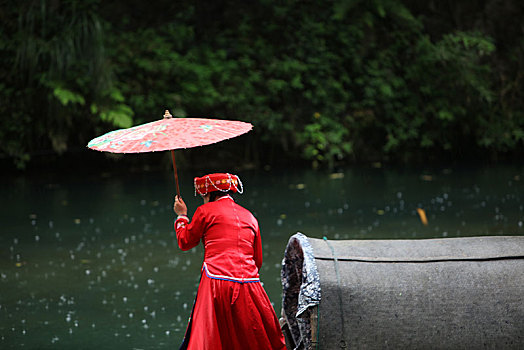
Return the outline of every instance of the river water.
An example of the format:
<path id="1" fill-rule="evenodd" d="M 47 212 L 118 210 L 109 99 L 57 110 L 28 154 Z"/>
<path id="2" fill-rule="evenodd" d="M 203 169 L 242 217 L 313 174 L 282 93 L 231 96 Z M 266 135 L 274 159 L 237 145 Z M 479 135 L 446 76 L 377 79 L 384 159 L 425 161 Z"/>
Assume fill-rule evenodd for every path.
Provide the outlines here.
<path id="1" fill-rule="evenodd" d="M 179 251 L 174 238 L 172 204 L 174 189 L 172 172 L 80 174 L 47 173 L 36 176 L 3 176 L 0 192 L 0 348 L 54 349 L 87 348 L 163 349 L 178 348 L 184 333 L 198 283 L 203 252 L 200 247 L 187 252 Z M 237 202 L 251 210 L 259 220 L 262 232 L 264 256 L 261 278 L 278 315 L 281 307 L 280 264 L 289 237 L 298 231 L 312 237 L 326 236 L 330 239 L 408 239 L 492 235 L 524 235 L 524 164 L 510 166 L 425 169 L 391 169 L 367 167 L 350 167 L 333 173 L 306 169 L 251 171 L 239 172 L 245 187 L 245 194 L 237 197 Z M 191 214 L 202 200 L 195 197 L 191 186 L 193 176 L 203 175 L 187 171 L 180 175 L 182 193 Z M 427 217 L 427 225 L 423 224 L 417 208 L 423 209 Z"/>

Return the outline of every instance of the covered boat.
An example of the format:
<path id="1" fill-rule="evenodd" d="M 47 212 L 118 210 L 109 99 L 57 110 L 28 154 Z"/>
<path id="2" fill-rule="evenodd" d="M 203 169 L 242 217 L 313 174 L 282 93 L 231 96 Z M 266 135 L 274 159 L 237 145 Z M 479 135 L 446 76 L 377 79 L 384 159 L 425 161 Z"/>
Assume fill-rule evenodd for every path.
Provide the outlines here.
<path id="1" fill-rule="evenodd" d="M 291 237 L 286 248 L 282 268 L 283 297 L 281 322 L 289 349 L 425 349 L 524 349 L 524 236 L 501 236 L 408 240 L 333 240 L 309 238 L 299 232 Z"/>

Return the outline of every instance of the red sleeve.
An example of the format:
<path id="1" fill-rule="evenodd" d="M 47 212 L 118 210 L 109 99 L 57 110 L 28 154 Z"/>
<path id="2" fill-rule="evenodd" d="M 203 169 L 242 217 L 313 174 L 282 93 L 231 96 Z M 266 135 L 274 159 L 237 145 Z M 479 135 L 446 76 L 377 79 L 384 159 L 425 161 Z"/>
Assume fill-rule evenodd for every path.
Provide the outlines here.
<path id="1" fill-rule="evenodd" d="M 199 244 L 200 240 L 203 235 L 205 228 L 205 218 L 200 207 L 196 211 L 194 215 L 191 223 L 189 223 L 189 218 L 186 216 L 180 216 L 175 222 L 175 228 L 177 239 L 178 245 L 180 249 L 185 251 L 195 247 Z"/>
<path id="2" fill-rule="evenodd" d="M 257 223 L 256 236 L 255 234 L 254 247 L 254 260 L 259 272 L 262 265 L 263 260 L 262 249 L 262 245 L 260 231 L 258 224 Z"/>

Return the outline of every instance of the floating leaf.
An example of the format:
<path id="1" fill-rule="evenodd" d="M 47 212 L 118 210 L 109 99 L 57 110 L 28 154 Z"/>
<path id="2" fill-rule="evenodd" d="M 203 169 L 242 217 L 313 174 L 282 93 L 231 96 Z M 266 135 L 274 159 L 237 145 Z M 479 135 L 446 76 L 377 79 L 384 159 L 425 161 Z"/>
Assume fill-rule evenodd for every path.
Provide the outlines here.
<path id="1" fill-rule="evenodd" d="M 428 225 L 428 222 L 425 211 L 423 209 L 419 208 L 417 208 L 417 212 L 419 216 L 422 223 L 426 226 Z"/>

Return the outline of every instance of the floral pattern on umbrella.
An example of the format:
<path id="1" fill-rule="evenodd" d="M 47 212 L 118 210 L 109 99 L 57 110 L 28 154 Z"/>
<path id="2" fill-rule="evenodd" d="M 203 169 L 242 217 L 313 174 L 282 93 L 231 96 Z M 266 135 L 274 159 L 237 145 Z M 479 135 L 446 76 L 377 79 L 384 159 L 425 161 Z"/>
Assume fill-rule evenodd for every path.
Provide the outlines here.
<path id="1" fill-rule="evenodd" d="M 88 147 L 95 150 L 117 153 L 136 153 L 190 148 L 214 143 L 246 133 L 252 129 L 252 125 L 246 122 L 216 119 L 196 118 L 166 118 L 161 120 L 125 129 L 116 130 L 105 134 L 90 141 Z"/>

